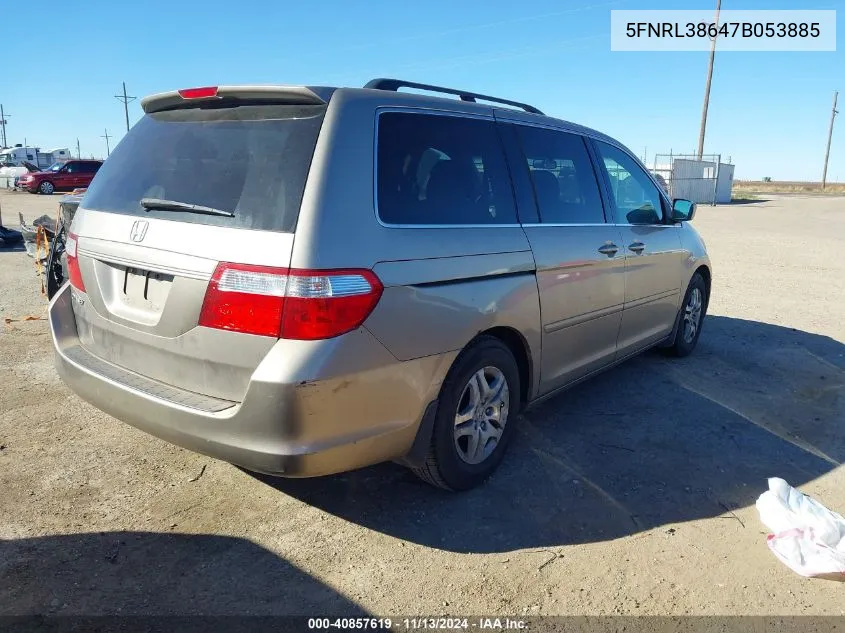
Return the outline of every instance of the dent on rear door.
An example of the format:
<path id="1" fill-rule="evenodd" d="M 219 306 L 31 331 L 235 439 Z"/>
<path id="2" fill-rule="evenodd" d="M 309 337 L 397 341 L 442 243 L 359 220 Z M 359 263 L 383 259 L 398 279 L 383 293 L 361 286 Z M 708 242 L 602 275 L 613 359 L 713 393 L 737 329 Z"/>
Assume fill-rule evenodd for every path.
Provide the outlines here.
<path id="1" fill-rule="evenodd" d="M 404 360 L 462 349 L 479 332 L 498 326 L 510 327 L 520 332 L 533 352 L 540 353 L 539 332 L 540 315 L 533 256 L 529 249 L 515 252 L 379 263 L 374 269 L 386 287 L 381 300 L 366 325 L 397 358 Z"/>

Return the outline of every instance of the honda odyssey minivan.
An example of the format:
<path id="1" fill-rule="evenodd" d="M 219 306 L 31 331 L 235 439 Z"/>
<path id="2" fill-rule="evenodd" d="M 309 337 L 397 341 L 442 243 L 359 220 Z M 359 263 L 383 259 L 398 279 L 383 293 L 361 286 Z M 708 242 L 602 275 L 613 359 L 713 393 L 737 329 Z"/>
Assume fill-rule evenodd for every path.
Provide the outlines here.
<path id="1" fill-rule="evenodd" d="M 391 460 L 405 464 L 430 483 L 455 491 L 480 484 L 500 464 L 524 408 L 656 345 L 680 357 L 690 353 L 698 341 L 711 290 L 711 266 L 703 242 L 690 224 L 696 207 L 687 200 L 671 200 L 643 166 L 622 144 L 597 131 L 545 116 L 531 105 L 470 92 L 382 78 L 359 88 L 222 85 L 157 94 L 141 101 L 145 113 L 99 170 L 74 217 L 66 246 L 68 281 L 49 305 L 58 371 L 73 390 L 96 407 L 160 438 L 259 472 L 292 477 L 326 475 Z"/>

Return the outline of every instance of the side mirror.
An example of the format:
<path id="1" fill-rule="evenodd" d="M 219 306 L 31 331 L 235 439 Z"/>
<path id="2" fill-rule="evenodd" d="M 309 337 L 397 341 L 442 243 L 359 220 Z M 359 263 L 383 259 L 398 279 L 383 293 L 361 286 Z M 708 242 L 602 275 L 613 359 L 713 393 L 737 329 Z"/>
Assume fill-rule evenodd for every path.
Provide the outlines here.
<path id="1" fill-rule="evenodd" d="M 682 222 L 691 221 L 695 213 L 696 207 L 695 203 L 684 199 L 676 199 L 673 201 L 672 216 L 672 221 L 677 222 Z"/>

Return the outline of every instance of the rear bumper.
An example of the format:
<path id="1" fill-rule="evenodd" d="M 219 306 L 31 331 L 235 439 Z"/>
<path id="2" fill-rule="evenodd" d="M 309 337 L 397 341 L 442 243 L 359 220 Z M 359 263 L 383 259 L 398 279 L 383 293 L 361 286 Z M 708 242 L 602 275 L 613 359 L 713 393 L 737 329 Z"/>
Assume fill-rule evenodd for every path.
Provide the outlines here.
<path id="1" fill-rule="evenodd" d="M 67 385 L 82 398 L 112 416 L 171 443 L 263 473 L 293 477 L 315 476 L 341 472 L 405 456 L 410 451 L 428 403 L 435 399 L 455 353 L 399 362 L 365 328 L 329 341 L 279 341 L 255 370 L 242 403 L 231 403 L 178 390 L 103 361 L 83 349 L 78 338 L 72 305 L 74 291 L 67 283 L 50 303 L 49 316 L 58 373 Z M 313 362 L 288 362 L 303 357 L 315 357 Z"/>

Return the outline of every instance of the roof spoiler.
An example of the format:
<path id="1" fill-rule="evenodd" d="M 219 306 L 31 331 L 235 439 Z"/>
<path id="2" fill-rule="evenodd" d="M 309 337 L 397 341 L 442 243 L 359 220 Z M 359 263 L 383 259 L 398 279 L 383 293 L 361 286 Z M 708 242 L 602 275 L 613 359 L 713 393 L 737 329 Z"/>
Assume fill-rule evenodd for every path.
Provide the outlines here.
<path id="1" fill-rule="evenodd" d="M 397 91 L 402 87 L 455 95 L 463 101 L 474 102 L 478 99 L 490 102 L 508 105 L 530 113 L 542 115 L 542 111 L 535 107 L 528 104 L 473 92 L 462 90 L 401 80 L 384 78 L 377 78 L 368 82 L 363 88 L 393 91 Z"/>
<path id="2" fill-rule="evenodd" d="M 293 86 L 256 85 L 252 86 L 224 86 L 164 92 L 145 97 L 140 101 L 145 114 L 159 111 L 193 106 L 225 99 L 257 103 L 268 103 L 302 105 L 326 105 L 333 89 L 315 87 Z M 201 89 L 203 97 L 191 97 L 186 95 Z"/>

